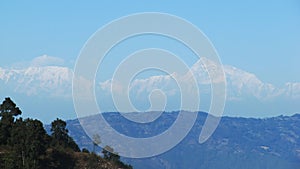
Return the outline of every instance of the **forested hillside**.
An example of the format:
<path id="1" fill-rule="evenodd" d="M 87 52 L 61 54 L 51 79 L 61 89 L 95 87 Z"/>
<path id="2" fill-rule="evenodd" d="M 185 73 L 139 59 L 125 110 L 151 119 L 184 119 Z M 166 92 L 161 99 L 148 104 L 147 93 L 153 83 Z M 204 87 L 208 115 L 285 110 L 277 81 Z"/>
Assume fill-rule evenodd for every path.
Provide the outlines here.
<path id="1" fill-rule="evenodd" d="M 300 115 L 296 114 L 292 116 L 281 116 L 261 119 L 255 118 L 222 117 L 220 124 L 212 136 L 207 142 L 199 145 L 198 138 L 205 120 L 208 114 L 203 112 L 198 112 L 198 117 L 192 129 L 185 139 L 174 148 L 163 154 L 154 157 L 141 159 L 122 159 L 137 169 L 161 169 L 165 168 L 172 169 L 300 169 Z M 111 112 L 102 114 L 110 125 L 118 131 L 132 137 L 149 137 L 154 136 L 168 129 L 174 122 L 178 116 L 178 112 L 165 112 L 157 119 L 151 123 L 141 124 L 131 122 L 118 113 Z M 85 134 L 80 125 L 78 120 L 67 121 L 70 133 L 79 145 L 81 147 L 92 149 L 92 145 L 90 139 Z M 83 119 L 92 123 L 98 119 L 94 115 Z"/>
<path id="2" fill-rule="evenodd" d="M 121 162 L 119 156 L 104 149 L 102 150 L 103 156 L 96 155 L 95 153 L 91 153 L 86 149 L 81 150 L 75 142 L 72 137 L 69 136 L 66 122 L 60 119 L 57 119 L 51 123 L 50 135 L 47 134 L 42 123 L 38 120 L 34 119 L 22 119 L 20 116 L 22 112 L 10 98 L 6 98 L 0 106 L 0 169 L 131 169 L 132 167 Z"/>

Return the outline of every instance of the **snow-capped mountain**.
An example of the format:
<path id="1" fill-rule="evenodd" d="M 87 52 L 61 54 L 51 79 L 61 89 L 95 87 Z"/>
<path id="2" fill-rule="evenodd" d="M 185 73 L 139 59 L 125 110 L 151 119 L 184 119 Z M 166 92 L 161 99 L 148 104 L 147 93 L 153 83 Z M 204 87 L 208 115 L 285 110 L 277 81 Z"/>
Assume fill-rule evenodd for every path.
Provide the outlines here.
<path id="1" fill-rule="evenodd" d="M 7 90 L 11 90 L 15 92 L 24 93 L 28 95 L 36 95 L 42 93 L 49 94 L 52 96 L 71 96 L 71 87 L 73 72 L 71 68 L 60 66 L 31 66 L 23 69 L 5 69 L 0 67 L 0 74 L 1 88 Z M 227 65 L 223 67 L 225 73 L 227 86 L 227 95 L 228 99 L 241 99 L 244 97 L 254 97 L 262 101 L 278 97 L 289 97 L 292 99 L 300 99 L 300 83 L 291 83 L 289 82 L 280 87 L 275 86 L 269 83 L 266 83 L 257 78 L 254 74 L 247 72 L 232 66 Z M 154 76 L 143 79 L 137 79 L 133 80 L 130 87 L 132 91 L 136 91 L 137 95 L 143 92 L 150 92 L 154 89 L 159 88 L 173 96 L 176 92 L 177 84 L 173 77 L 177 76 L 175 71 L 172 75 L 166 75 Z M 206 69 L 210 69 L 210 65 L 206 59 L 197 61 L 190 69 L 199 85 L 200 90 L 206 85 L 210 85 L 211 81 Z M 102 90 L 106 91 L 110 90 L 111 80 L 108 80 L 104 82 L 100 82 L 100 86 Z M 175 78 L 182 80 L 188 80 L 191 74 L 186 74 L 185 76 Z"/>
<path id="2" fill-rule="evenodd" d="M 18 69 L 8 69 L 0 68 L 0 74 L 1 88 L 4 90 L 10 90 L 18 93 L 22 93 L 28 95 L 34 95 L 45 94 L 51 96 L 56 96 L 61 97 L 70 96 L 71 92 L 71 84 L 73 75 L 73 71 L 66 67 L 53 66 L 49 66 L 37 67 L 33 66 L 28 68 Z"/>
<path id="3" fill-rule="evenodd" d="M 226 79 L 227 100 L 226 104 L 229 111 L 238 106 L 250 106 L 249 111 L 267 111 L 271 108 L 272 110 L 277 109 L 278 113 L 288 108 L 287 112 L 299 112 L 299 108 L 298 104 L 300 100 L 300 83 L 287 83 L 280 86 L 276 86 L 272 84 L 264 82 L 251 73 L 245 71 L 232 66 L 227 65 L 223 67 Z M 20 94 L 29 98 L 33 96 L 41 96 L 45 98 L 68 99 L 71 103 L 72 91 L 72 86 L 73 70 L 65 66 L 43 65 L 31 65 L 25 68 L 0 68 L 0 92 L 4 95 Z M 167 97 L 168 101 L 171 100 L 169 109 L 178 109 L 173 106 L 180 103 L 173 98 L 180 97 L 180 93 L 186 91 L 181 91 L 175 79 L 187 82 L 191 79 L 192 74 L 197 82 L 201 94 L 209 95 L 211 91 L 211 81 L 207 69 L 215 69 L 214 64 L 206 59 L 201 59 L 190 68 L 190 72 L 184 75 L 180 75 L 175 72 L 169 75 L 161 75 L 140 79 L 134 79 L 131 83 L 129 88 L 131 101 L 136 105 L 149 105 L 148 95 L 155 89 L 160 89 Z M 96 82 L 96 92 L 101 93 L 100 101 L 107 105 L 109 109 L 113 103 L 111 96 L 111 88 L 112 80 L 106 80 L 108 81 Z M 215 74 L 213 70 L 214 79 L 216 83 L 221 79 L 221 75 Z M 127 86 L 123 86 L 119 83 L 116 89 L 120 90 L 127 89 Z M 279 110 L 280 102 L 287 103 L 288 106 Z M 258 110 L 254 109 L 257 104 L 264 108 Z M 201 97 L 202 101 L 206 99 L 208 103 L 210 98 Z M 240 113 L 240 110 L 235 111 Z M 91 86 L 90 84 L 85 86 Z"/>
<path id="4" fill-rule="evenodd" d="M 265 101 L 279 97 L 294 99 L 300 99 L 300 83 L 287 83 L 281 87 L 278 87 L 272 84 L 263 82 L 259 79 L 253 74 L 242 70 L 232 66 L 227 65 L 223 67 L 223 69 L 226 77 L 227 99 L 232 100 L 238 100 L 243 99 L 247 97 L 255 98 L 261 101 Z M 199 86 L 199 90 L 204 91 L 209 92 L 209 88 L 211 84 L 211 79 L 208 73 L 207 69 L 215 69 L 214 64 L 210 61 L 206 59 L 201 59 L 193 65 L 190 70 L 191 70 L 192 74 L 190 72 L 179 78 L 176 72 L 170 75 L 166 75 L 154 76 L 144 79 L 134 79 L 130 87 L 131 92 L 136 93 L 137 96 L 143 92 L 148 93 L 155 89 L 161 89 L 167 94 L 173 95 L 177 92 L 179 92 L 175 79 L 178 79 L 183 81 L 187 81 L 191 79 L 191 76 L 194 76 Z M 101 83 L 100 84 L 101 88 L 106 91 L 110 91 L 110 87 L 112 83 L 111 79 Z M 220 75 L 216 74 L 212 73 L 216 76 L 222 76 Z M 213 79 L 220 79 L 220 77 L 217 77 Z M 177 87 L 177 91 L 175 90 Z"/>
<path id="5" fill-rule="evenodd" d="M 224 66 L 224 70 L 226 75 L 227 83 L 227 88 L 229 97 L 233 98 L 247 96 L 252 96 L 262 101 L 263 101 L 280 97 L 288 98 L 293 99 L 300 99 L 300 91 L 299 89 L 300 83 L 294 83 L 288 82 L 283 85 L 284 86 L 279 87 L 269 83 L 264 82 L 259 79 L 253 74 L 242 70 L 232 66 Z"/>

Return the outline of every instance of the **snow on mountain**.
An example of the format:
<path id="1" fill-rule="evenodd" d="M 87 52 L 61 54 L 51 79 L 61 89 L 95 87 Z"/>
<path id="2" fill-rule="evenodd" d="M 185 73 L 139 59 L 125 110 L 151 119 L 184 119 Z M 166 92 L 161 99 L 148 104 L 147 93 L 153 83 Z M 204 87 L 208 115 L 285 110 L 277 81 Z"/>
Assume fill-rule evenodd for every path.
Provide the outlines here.
<path id="1" fill-rule="evenodd" d="M 284 90 L 283 94 L 284 93 L 286 97 L 296 98 L 300 98 L 300 83 L 293 83 L 290 82 L 286 83 L 283 90 Z"/>
<path id="2" fill-rule="evenodd" d="M 201 58 L 190 68 L 191 72 L 192 73 L 188 73 L 185 75 L 185 79 L 192 78 L 191 76 L 194 76 L 198 83 L 204 85 L 208 85 L 212 83 L 212 82 L 217 83 L 223 82 L 225 81 L 223 72 L 224 71 L 219 68 L 222 68 L 222 65 L 218 65 L 218 64 L 206 58 Z"/>
<path id="3" fill-rule="evenodd" d="M 51 96 L 71 96 L 71 85 L 73 74 L 72 70 L 66 67 L 52 66 L 47 66 L 39 67 L 31 66 L 31 67 L 20 69 L 8 69 L 0 68 L 0 79 L 2 83 L 1 89 L 4 85 L 5 90 L 10 90 L 14 91 L 18 93 L 23 93 L 27 95 L 32 95 L 45 94 Z"/>
<path id="4" fill-rule="evenodd" d="M 26 68 L 18 69 L 14 68 L 8 69 L 0 67 L 0 89 L 5 90 L 10 90 L 18 93 L 22 93 L 28 95 L 36 95 L 43 94 L 51 96 L 67 97 L 71 97 L 71 92 L 73 72 L 71 68 L 60 66 L 36 66 L 32 65 Z M 232 66 L 227 65 L 223 67 L 225 73 L 227 86 L 227 99 L 232 100 L 240 100 L 248 97 L 252 97 L 262 101 L 269 100 L 274 98 L 283 97 L 293 99 L 300 99 L 300 83 L 287 83 L 280 87 L 275 86 L 269 83 L 266 83 L 257 78 L 254 74 L 247 72 Z M 162 89 L 167 95 L 172 96 L 180 93 L 180 89 L 174 77 L 177 79 L 184 81 L 190 80 L 192 74 L 188 73 L 181 77 L 175 72 L 170 75 L 164 75 L 154 76 L 143 79 L 137 79 L 133 80 L 130 86 L 131 94 L 137 97 L 143 94 L 147 94 L 155 89 Z M 193 65 L 190 69 L 194 76 L 198 84 L 201 91 L 209 92 L 211 80 L 208 74 L 208 69 L 212 70 L 216 69 L 210 61 L 206 59 L 201 59 Z M 103 91 L 110 92 L 111 79 L 104 82 L 100 82 L 100 86 Z M 213 70 L 213 76 L 217 76 L 216 81 L 221 80 L 221 75 L 215 74 Z M 45 59 L 49 60 L 49 57 L 44 56 L 39 59 Z M 128 88 L 123 86 L 124 89 Z"/>
<path id="5" fill-rule="evenodd" d="M 237 100 L 242 99 L 245 97 L 253 97 L 262 101 L 268 100 L 274 98 L 281 96 L 287 96 L 288 91 L 290 91 L 290 95 L 291 95 L 295 98 L 299 96 L 299 91 L 300 91 L 298 87 L 300 83 L 289 83 L 282 87 L 277 87 L 272 84 L 263 82 L 259 79 L 253 74 L 237 68 L 226 64 L 223 68 L 226 77 L 227 99 L 232 100 Z M 204 86 L 205 84 L 209 85 L 211 84 L 207 69 L 214 69 L 212 61 L 205 58 L 202 58 L 192 66 L 191 69 L 199 84 Z M 217 76 L 222 76 L 220 75 L 214 75 Z M 293 88 L 289 90 L 288 89 L 288 88 Z"/>
<path id="6" fill-rule="evenodd" d="M 281 97 L 293 99 L 300 99 L 300 83 L 287 83 L 281 87 L 274 86 L 273 84 L 263 82 L 259 79 L 253 74 L 242 70 L 232 66 L 227 65 L 222 67 L 225 73 L 226 81 L 227 99 L 232 100 L 239 100 L 247 98 L 255 98 L 261 101 L 265 101 L 276 98 Z M 207 59 L 201 59 L 193 65 L 190 70 L 191 70 L 192 74 L 190 72 L 180 78 L 175 72 L 170 75 L 165 75 L 153 76 L 148 78 L 142 79 L 137 79 L 133 80 L 130 86 L 130 92 L 136 93 L 138 96 L 142 93 L 146 94 L 150 92 L 155 89 L 161 89 L 167 94 L 171 95 L 175 95 L 176 92 L 179 93 L 179 89 L 173 77 L 177 75 L 177 79 L 187 81 L 191 79 L 193 75 L 198 84 L 201 91 L 210 92 L 208 89 L 211 83 L 211 79 L 208 73 L 208 69 L 212 70 L 212 76 L 214 76 L 214 82 L 219 83 L 222 79 L 222 75 L 216 73 L 215 69 L 217 69 L 213 63 Z M 110 91 L 111 80 L 109 80 L 100 83 L 101 88 L 106 91 Z"/>
<path id="7" fill-rule="evenodd" d="M 264 83 L 253 74 L 234 67 L 232 66 L 224 66 L 224 70 L 226 75 L 227 83 L 228 96 L 233 99 L 245 96 L 253 96 L 258 99 L 263 100 L 270 99 L 279 96 L 283 94 L 283 90 L 274 86 L 274 85 L 268 83 Z"/>
<path id="8" fill-rule="evenodd" d="M 289 82 L 285 84 L 282 86 L 274 86 L 273 84 L 267 83 L 264 82 L 259 79 L 253 74 L 234 67 L 232 66 L 224 66 L 224 70 L 226 75 L 227 83 L 227 88 L 229 97 L 234 98 L 238 97 L 243 98 L 243 96 L 252 96 L 262 101 L 264 101 L 280 97 L 285 98 L 296 99 L 300 99 L 300 83 L 293 83 Z"/>
<path id="9" fill-rule="evenodd" d="M 33 59 L 30 63 L 31 66 L 60 66 L 64 64 L 64 60 L 61 58 L 60 58 L 46 55 L 42 55 L 42 56 L 37 57 Z"/>

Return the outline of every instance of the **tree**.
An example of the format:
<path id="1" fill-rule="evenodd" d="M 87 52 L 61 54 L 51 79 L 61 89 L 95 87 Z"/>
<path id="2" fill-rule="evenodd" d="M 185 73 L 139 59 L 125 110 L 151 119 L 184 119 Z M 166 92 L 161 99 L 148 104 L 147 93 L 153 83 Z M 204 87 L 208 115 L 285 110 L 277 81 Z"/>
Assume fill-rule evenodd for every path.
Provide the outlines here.
<path id="1" fill-rule="evenodd" d="M 40 157 L 45 154 L 47 146 L 46 137 L 47 135 L 42 123 L 40 121 L 31 119 L 27 119 L 23 121 L 22 119 L 18 119 L 13 126 L 13 127 L 11 131 L 11 136 L 9 140 L 9 145 L 14 148 L 13 149 L 14 154 L 15 152 L 15 157 L 16 159 L 14 160 L 17 166 L 17 168 L 30 169 L 35 169 L 40 168 Z"/>
<path id="2" fill-rule="evenodd" d="M 81 151 L 80 150 L 78 146 L 73 139 L 68 135 L 68 131 L 66 127 L 66 122 L 62 120 L 57 118 L 56 120 L 51 123 L 51 130 L 52 134 L 51 135 L 53 139 L 53 142 L 52 140 L 53 145 L 60 145 L 64 147 L 65 148 L 70 148 L 75 151 L 77 152 Z"/>
<path id="3" fill-rule="evenodd" d="M 56 120 L 51 123 L 51 130 L 52 134 L 51 134 L 53 138 L 60 141 L 65 140 L 67 140 L 68 134 L 68 130 L 66 128 L 66 122 L 62 120 L 57 118 Z"/>
<path id="4" fill-rule="evenodd" d="M 8 97 L 9 98 L 5 98 L 5 99 L 0 106 L 0 118 L 1 116 L 0 125 L 0 145 L 4 145 L 7 144 L 7 141 L 10 136 L 10 131 L 14 122 L 14 117 L 20 115 L 21 115 L 22 112 L 21 111 L 12 100 Z"/>
<path id="5" fill-rule="evenodd" d="M 105 146 L 102 151 L 103 155 L 103 158 L 118 166 L 120 168 L 130 169 L 134 168 L 130 165 L 124 164 L 121 160 L 120 162 L 120 157 L 116 151 L 115 153 L 113 148 L 109 146 Z"/>
<path id="6" fill-rule="evenodd" d="M 98 134 L 94 134 L 93 137 L 93 153 L 95 153 L 95 148 L 98 147 L 98 146 L 101 142 L 100 136 Z"/>
<path id="7" fill-rule="evenodd" d="M 87 148 L 83 148 L 82 151 L 84 153 L 90 153 L 88 149 Z"/>
<path id="8" fill-rule="evenodd" d="M 7 97 L 0 106 L 0 117 L 2 117 L 8 114 L 8 115 L 15 116 L 21 115 L 22 112 L 21 111 L 18 106 L 17 108 L 16 105 L 9 97 Z"/>
<path id="9" fill-rule="evenodd" d="M 114 152 L 114 149 L 113 148 L 109 146 L 105 146 L 102 151 L 103 155 L 104 155 L 104 159 L 106 159 L 110 161 L 117 162 L 120 160 L 120 155 L 119 157 L 118 153 Z"/>

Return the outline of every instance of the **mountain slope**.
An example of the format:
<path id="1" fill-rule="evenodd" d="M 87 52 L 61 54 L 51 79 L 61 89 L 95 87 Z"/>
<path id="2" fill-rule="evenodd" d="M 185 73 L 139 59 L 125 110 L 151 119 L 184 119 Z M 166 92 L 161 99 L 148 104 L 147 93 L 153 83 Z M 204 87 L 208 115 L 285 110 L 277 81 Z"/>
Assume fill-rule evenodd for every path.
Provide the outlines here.
<path id="1" fill-rule="evenodd" d="M 74 112 L 72 100 L 72 84 L 73 70 L 64 66 L 46 65 L 40 63 L 21 68 L 0 68 L 0 93 L 1 97 L 12 96 L 23 99 L 22 107 L 28 111 L 25 112 L 30 112 L 29 116 L 38 117 L 37 112 L 43 112 L 47 114 L 54 114 L 63 118 L 74 118 L 77 116 Z M 300 83 L 294 83 L 288 82 L 279 86 L 264 82 L 255 75 L 240 69 L 228 65 L 224 67 L 227 83 L 226 89 L 227 93 L 226 102 L 226 106 L 224 111 L 224 115 L 250 117 L 265 117 L 276 116 L 281 114 L 288 115 L 299 113 L 300 107 Z M 166 110 L 169 111 L 181 109 L 178 105 L 180 105 L 180 97 L 182 92 L 174 80 L 169 74 L 139 79 L 133 79 L 130 88 L 130 97 L 133 104 L 137 109 L 145 111 L 151 106 L 148 97 L 151 92 L 156 89 L 163 91 L 167 99 Z M 191 67 L 192 74 L 194 74 L 199 86 L 201 100 L 200 107 L 200 111 L 209 111 L 211 92 L 210 80 L 206 69 L 213 69 L 209 60 L 201 59 Z M 99 82 L 96 78 L 95 87 L 98 103 L 103 111 L 115 111 L 114 104 L 111 93 L 111 80 Z M 172 74 L 182 80 L 189 80 L 188 74 L 179 76 L 176 72 Z M 35 99 L 39 103 L 35 109 L 32 109 L 33 105 L 25 101 Z M 82 83 L 90 90 L 92 83 Z M 58 112 L 53 108 L 58 105 L 62 111 Z M 42 121 L 49 122 L 46 114 Z M 46 110 L 42 108 L 46 106 L 51 107 Z M 65 111 L 67 114 L 60 114 Z M 123 85 L 122 89 L 127 89 Z"/>
<path id="2" fill-rule="evenodd" d="M 15 68 L 6 69 L 0 67 L 0 81 L 1 87 L 9 87 L 10 90 L 21 93 L 24 93 L 28 95 L 35 95 L 38 93 L 42 93 L 63 96 L 67 95 L 71 96 L 71 86 L 73 74 L 73 70 L 67 67 L 59 66 L 28 66 L 30 67 L 17 69 Z M 289 97 L 299 99 L 300 97 L 300 83 L 294 83 L 288 82 L 281 87 L 277 87 L 271 84 L 263 82 L 253 74 L 232 66 L 227 65 L 224 66 L 224 70 L 227 82 L 227 94 L 231 100 L 232 99 L 242 98 L 246 96 L 251 96 L 259 99 L 264 100 L 276 97 Z M 144 79 L 135 79 L 132 83 L 133 90 L 138 90 L 137 94 L 144 91 L 150 91 L 154 88 L 160 88 L 162 85 L 166 91 L 174 91 L 175 86 L 172 83 L 172 79 L 170 75 L 162 75 L 160 76 L 154 76 Z M 210 79 L 206 69 L 213 69 L 212 62 L 204 58 L 202 58 L 191 67 L 191 71 L 194 75 L 201 89 L 202 85 L 210 85 Z M 100 83 L 100 87 L 104 90 L 110 90 L 110 80 L 106 81 Z M 187 77 L 179 77 L 184 80 L 190 79 Z"/>
<path id="3" fill-rule="evenodd" d="M 39 94 L 60 97 L 65 97 L 66 95 L 71 96 L 71 86 L 73 75 L 73 71 L 67 67 L 51 66 L 46 66 L 42 67 L 30 67 L 22 69 L 6 69 L 0 68 L 0 74 L 1 88 L 5 87 L 9 90 L 13 91 L 17 93 L 22 93 L 30 96 L 34 96 Z"/>
<path id="4" fill-rule="evenodd" d="M 203 144 L 198 144 L 198 139 L 202 126 L 207 114 L 200 112 L 194 126 L 186 138 L 178 145 L 173 149 L 161 155 L 155 157 L 142 159 L 123 159 L 135 168 L 141 169 L 145 168 L 149 169 L 166 168 L 174 169 L 199 168 L 220 169 L 218 168 L 231 169 L 288 169 L 298 169 L 300 165 L 300 115 L 298 114 L 291 116 L 281 116 L 263 119 L 223 117 L 217 129 L 211 138 Z M 135 124 L 123 118 L 117 113 L 105 113 L 104 115 L 108 122 L 117 130 L 126 135 L 138 137 L 147 137 L 155 135 L 164 131 L 173 123 L 177 116 L 176 112 L 165 113 L 157 120 L 150 124 Z M 92 148 L 92 142 L 85 134 L 79 124 L 78 120 L 72 120 L 67 122 L 71 135 L 81 147 Z M 95 117 L 87 117 L 93 119 Z"/>

